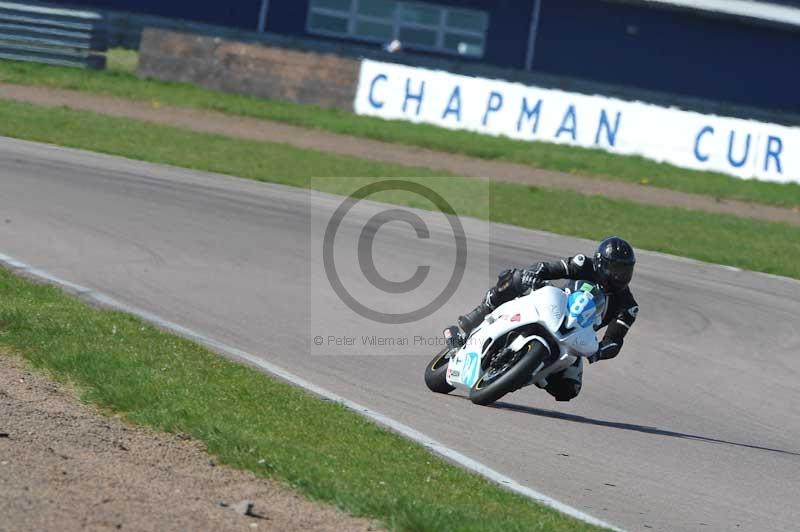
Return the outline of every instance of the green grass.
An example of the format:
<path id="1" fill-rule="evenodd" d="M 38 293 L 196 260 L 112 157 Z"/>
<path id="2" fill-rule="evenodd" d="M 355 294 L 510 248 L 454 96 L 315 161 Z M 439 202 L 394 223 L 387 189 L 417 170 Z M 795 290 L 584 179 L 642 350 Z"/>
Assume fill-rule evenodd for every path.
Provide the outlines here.
<path id="1" fill-rule="evenodd" d="M 185 433 L 205 442 L 209 451 L 223 463 L 267 477 L 279 479 L 312 498 L 327 501 L 355 515 L 376 518 L 391 529 L 415 531 L 508 531 L 521 530 L 582 531 L 597 530 L 511 493 L 432 455 L 425 448 L 380 428 L 339 405 L 318 400 L 299 389 L 270 378 L 254 370 L 228 361 L 190 342 L 162 332 L 129 315 L 90 308 L 50 286 L 38 285 L 0 269 L 0 350 L 18 352 L 37 367 L 77 386 L 83 399 L 123 416 L 132 422 L 171 432 Z"/>
<path id="2" fill-rule="evenodd" d="M 0 99 L 0 135 L 87 149 L 136 159 L 234 175 L 241 177 L 302 187 L 311 187 L 333 193 L 348 193 L 365 179 L 345 176 L 397 177 L 442 175 L 429 170 L 365 161 L 356 158 L 331 155 L 282 145 L 235 139 L 66 109 L 47 109 Z M 794 226 L 676 208 L 652 206 L 549 189 L 502 183 L 492 183 L 489 217 L 492 221 L 595 239 L 614 233 L 626 235 L 636 247 L 800 279 L 800 229 Z M 485 205 L 473 199 L 485 196 L 486 183 L 472 178 L 454 177 L 447 199 L 459 214 L 487 219 Z M 407 197 L 375 196 L 390 202 L 408 204 Z M 310 180 L 309 176 L 339 178 Z"/>
<path id="3" fill-rule="evenodd" d="M 153 101 L 169 105 L 215 110 L 226 113 L 276 121 L 368 138 L 491 159 L 508 161 L 595 178 L 617 180 L 728 199 L 736 199 L 773 205 L 795 207 L 800 205 L 800 185 L 770 183 L 753 180 L 743 180 L 716 173 L 691 171 L 633 156 L 616 155 L 600 151 L 541 142 L 531 143 L 461 131 L 452 131 L 430 126 L 358 116 L 346 112 L 265 100 L 247 96 L 221 93 L 186 84 L 137 79 L 132 70 L 136 53 L 116 49 L 109 55 L 109 71 L 97 72 L 16 62 L 0 61 L 0 81 L 19 84 L 71 89 L 143 101 Z"/>
<path id="4" fill-rule="evenodd" d="M 0 135 L 50 143 L 194 169 L 232 174 L 237 176 L 292 184 L 311 175 L 323 177 L 350 175 L 369 176 L 442 175 L 442 172 L 363 160 L 353 157 L 332 155 L 275 143 L 264 143 L 147 124 L 143 122 L 60 108 L 49 109 L 0 99 Z"/>
<path id="5" fill-rule="evenodd" d="M 107 70 L 111 72 L 135 74 L 138 64 L 138 52 L 134 50 L 130 50 L 121 48 L 117 48 L 110 50 L 107 54 Z"/>

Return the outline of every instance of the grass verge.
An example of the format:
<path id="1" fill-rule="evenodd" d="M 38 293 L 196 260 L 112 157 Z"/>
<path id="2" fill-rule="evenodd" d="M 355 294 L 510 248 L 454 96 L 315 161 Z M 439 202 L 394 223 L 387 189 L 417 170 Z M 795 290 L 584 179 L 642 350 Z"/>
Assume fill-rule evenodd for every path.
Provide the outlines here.
<path id="1" fill-rule="evenodd" d="M 268 143 L 195 132 L 63 108 L 46 108 L 0 99 L 0 135 L 85 149 L 142 160 L 240 176 L 260 180 L 292 184 L 311 175 L 323 177 L 330 176 L 359 175 L 370 176 L 443 175 L 443 172 L 388 163 L 373 162 L 348 156 L 341 156 L 297 148 L 286 144 Z"/>
<path id="2" fill-rule="evenodd" d="M 89 308 L 55 288 L 26 281 L 0 268 L 0 345 L 20 353 L 34 365 L 76 385 L 85 400 L 125 416 L 129 421 L 165 431 L 187 433 L 202 441 L 221 462 L 268 477 L 280 479 L 314 499 L 330 502 L 354 515 L 376 518 L 393 530 L 507 531 L 512 530 L 581 531 L 600 530 L 538 505 L 433 456 L 424 448 L 382 429 L 341 406 L 316 399 L 304 391 L 227 360 L 188 341 L 160 331 L 138 319 L 122 313 Z"/>
<path id="3" fill-rule="evenodd" d="M 602 151 L 538 142 L 532 143 L 462 131 L 451 131 L 432 126 L 357 116 L 347 112 L 266 100 L 204 89 L 193 85 L 138 79 L 133 72 L 136 59 L 135 53 L 118 49 L 109 54 L 109 71 L 99 72 L 25 63 L 0 61 L 0 82 L 70 89 L 142 101 L 156 101 L 168 105 L 206 109 L 385 141 L 484 158 L 508 161 L 595 178 L 623 181 L 728 199 L 734 199 L 788 207 L 800 206 L 800 185 L 770 183 L 753 180 L 743 180 L 717 173 L 692 171 L 634 156 L 621 156 Z"/>
<path id="4" fill-rule="evenodd" d="M 341 178 L 328 180 L 313 179 L 315 188 L 330 193 L 345 193 L 353 190 L 353 176 L 396 177 L 442 175 L 431 170 L 365 161 L 351 157 L 331 155 L 282 145 L 236 139 L 67 109 L 47 109 L 25 104 L 0 100 L 0 135 L 39 141 L 86 149 L 148 161 L 228 174 L 257 180 L 310 188 L 312 180 L 308 176 Z M 636 247 L 800 279 L 800 230 L 794 226 L 676 208 L 660 207 L 548 189 L 494 182 L 491 186 L 490 217 L 492 221 L 558 233 L 596 239 L 611 234 L 624 234 Z M 486 184 L 470 178 L 454 177 L 449 200 L 458 214 L 486 218 L 485 210 L 475 207 L 472 198 L 481 196 Z M 390 202 L 405 204 L 406 198 L 375 197 Z"/>

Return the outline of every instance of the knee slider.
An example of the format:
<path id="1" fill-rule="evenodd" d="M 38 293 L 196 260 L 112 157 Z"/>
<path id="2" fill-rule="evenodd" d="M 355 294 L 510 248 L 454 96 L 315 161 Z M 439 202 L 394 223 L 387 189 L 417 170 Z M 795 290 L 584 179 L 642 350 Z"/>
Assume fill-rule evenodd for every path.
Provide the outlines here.
<path id="1" fill-rule="evenodd" d="M 566 402 L 577 397 L 580 392 L 582 384 L 578 381 L 570 379 L 562 379 L 546 387 L 548 392 L 559 402 Z"/>

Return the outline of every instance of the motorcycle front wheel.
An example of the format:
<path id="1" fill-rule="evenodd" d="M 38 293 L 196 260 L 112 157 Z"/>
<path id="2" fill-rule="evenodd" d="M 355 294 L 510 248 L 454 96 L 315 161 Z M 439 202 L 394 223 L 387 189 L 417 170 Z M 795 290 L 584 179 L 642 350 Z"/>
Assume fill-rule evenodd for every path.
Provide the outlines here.
<path id="1" fill-rule="evenodd" d="M 436 355 L 426 367 L 424 376 L 427 387 L 433 392 L 446 394 L 456 389 L 446 381 L 446 375 L 449 359 L 445 356 L 449 353 L 449 348 L 445 348 Z"/>
<path id="2" fill-rule="evenodd" d="M 483 405 L 489 405 L 495 402 L 505 395 L 514 391 L 526 384 L 537 367 L 549 357 L 549 352 L 546 347 L 537 341 L 532 341 L 509 360 L 498 364 L 491 363 L 485 372 L 475 383 L 470 390 L 469 397 L 474 404 Z"/>

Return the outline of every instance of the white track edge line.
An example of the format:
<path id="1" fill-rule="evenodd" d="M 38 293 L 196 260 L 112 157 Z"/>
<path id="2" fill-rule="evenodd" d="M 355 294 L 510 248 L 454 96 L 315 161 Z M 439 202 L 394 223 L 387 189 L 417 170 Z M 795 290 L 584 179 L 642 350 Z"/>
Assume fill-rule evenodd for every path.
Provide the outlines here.
<path id="1" fill-rule="evenodd" d="M 432 452 L 441 456 L 510 490 L 585 523 L 620 532 L 623 530 L 521 484 L 481 463 L 392 418 L 338 395 L 244 351 L 208 337 L 149 312 L 123 303 L 105 294 L 62 279 L 46 271 L 35 268 L 0 252 L 0 264 L 15 272 L 55 285 L 80 298 L 90 300 L 103 307 L 131 314 L 155 325 L 160 328 L 196 342 L 214 350 L 256 366 L 279 378 L 325 399 L 338 403 L 407 438 L 422 445 Z"/>

